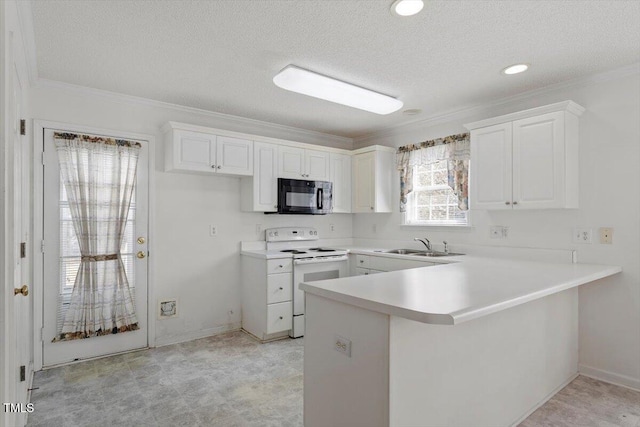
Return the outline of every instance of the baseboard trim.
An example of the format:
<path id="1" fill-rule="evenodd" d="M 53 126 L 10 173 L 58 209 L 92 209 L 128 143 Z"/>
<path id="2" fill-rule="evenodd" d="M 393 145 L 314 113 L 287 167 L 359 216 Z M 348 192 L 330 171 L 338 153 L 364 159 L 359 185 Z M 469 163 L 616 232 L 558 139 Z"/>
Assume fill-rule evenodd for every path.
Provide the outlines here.
<path id="1" fill-rule="evenodd" d="M 608 371 L 581 364 L 578 367 L 579 374 L 595 379 L 634 390 L 636 391 L 640 391 L 640 379 L 634 378 L 629 376 L 618 374 Z"/>
<path id="2" fill-rule="evenodd" d="M 204 338 L 232 331 L 241 330 L 241 321 L 217 327 L 177 334 L 173 334 L 155 339 L 155 347 L 158 347 L 175 344 L 190 341 L 197 339 Z"/>
<path id="3" fill-rule="evenodd" d="M 572 382 L 576 378 L 578 377 L 579 373 L 576 373 L 572 375 L 565 381 L 546 396 L 522 416 L 513 423 L 512 422 L 511 427 L 514 427 L 520 424 L 534 412 L 552 398 L 556 394 L 562 389 Z"/>

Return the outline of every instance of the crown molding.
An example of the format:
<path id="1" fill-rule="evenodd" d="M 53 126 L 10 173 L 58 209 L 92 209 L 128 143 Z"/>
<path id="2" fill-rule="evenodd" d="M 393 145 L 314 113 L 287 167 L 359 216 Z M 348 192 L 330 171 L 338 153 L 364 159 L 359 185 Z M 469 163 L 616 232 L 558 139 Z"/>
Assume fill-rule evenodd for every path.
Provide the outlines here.
<path id="1" fill-rule="evenodd" d="M 585 110 L 585 108 L 570 100 L 560 102 L 503 115 L 469 123 L 462 125 L 468 130 L 473 130 L 490 126 L 541 115 L 554 112 L 565 111 L 574 114 L 576 117 L 582 115 Z"/>
<path id="2" fill-rule="evenodd" d="M 362 144 L 388 136 L 400 134 L 423 128 L 445 123 L 466 118 L 474 115 L 479 114 L 488 109 L 508 104 L 526 100 L 542 95 L 555 92 L 563 89 L 580 86 L 586 86 L 619 79 L 634 75 L 640 74 L 640 63 L 635 63 L 630 65 L 600 73 L 595 74 L 562 82 L 507 97 L 501 98 L 493 102 L 485 104 L 480 104 L 450 111 L 425 118 L 407 122 L 382 129 L 373 133 L 354 138 L 353 140 L 356 145 Z"/>
<path id="3" fill-rule="evenodd" d="M 148 107 L 159 108 L 193 114 L 224 121 L 237 126 L 250 127 L 257 129 L 268 130 L 278 133 L 287 135 L 287 139 L 295 140 L 299 138 L 304 140 L 300 142 L 327 143 L 341 146 L 335 148 L 351 149 L 354 141 L 350 138 L 268 122 L 227 114 L 176 104 L 104 90 L 98 89 L 42 78 L 38 78 L 35 87 L 39 88 L 50 88 L 75 92 L 84 95 L 100 97 L 110 101 L 129 105 L 134 104 Z"/>
<path id="4" fill-rule="evenodd" d="M 23 48 L 27 66 L 27 73 L 31 87 L 35 85 L 38 79 L 37 59 L 35 39 L 35 32 L 33 22 L 33 17 L 31 4 L 31 0 L 24 0 L 20 1 L 16 1 L 17 12 L 23 44 Z"/>

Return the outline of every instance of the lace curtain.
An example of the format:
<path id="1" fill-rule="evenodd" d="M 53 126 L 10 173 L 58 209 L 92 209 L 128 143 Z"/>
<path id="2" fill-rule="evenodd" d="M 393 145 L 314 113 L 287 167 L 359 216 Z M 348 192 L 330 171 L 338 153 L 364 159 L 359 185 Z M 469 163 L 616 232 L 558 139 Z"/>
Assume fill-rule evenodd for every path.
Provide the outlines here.
<path id="1" fill-rule="evenodd" d="M 452 189 L 458 200 L 458 208 L 464 211 L 468 210 L 468 174 L 470 154 L 470 144 L 469 133 L 464 133 L 404 146 L 398 149 L 396 158 L 397 168 L 400 172 L 400 212 L 406 212 L 407 195 L 413 190 L 413 167 L 447 160 L 448 178 L 448 184 Z"/>
<path id="2" fill-rule="evenodd" d="M 81 261 L 71 295 L 70 304 L 63 321 L 61 332 L 53 341 L 70 340 L 124 332 L 138 329 L 135 306 L 120 253 L 125 227 L 135 183 L 138 158 L 141 145 L 136 142 L 64 133 L 54 133 L 54 139 L 60 165 L 61 177 L 67 196 L 74 230 L 79 242 Z"/>

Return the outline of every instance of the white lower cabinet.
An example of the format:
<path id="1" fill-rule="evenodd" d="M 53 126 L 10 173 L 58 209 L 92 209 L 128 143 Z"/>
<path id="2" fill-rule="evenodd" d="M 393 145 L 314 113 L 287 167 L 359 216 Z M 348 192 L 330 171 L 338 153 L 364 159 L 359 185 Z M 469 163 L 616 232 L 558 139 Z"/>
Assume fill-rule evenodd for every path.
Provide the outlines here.
<path id="1" fill-rule="evenodd" d="M 354 254 L 350 255 L 351 273 L 352 276 L 359 275 L 366 275 L 399 270 L 424 267 L 436 265 L 437 263 L 426 261 L 422 259 L 415 259 L 393 258 L 380 255 L 370 255 Z"/>
<path id="2" fill-rule="evenodd" d="M 292 328 L 293 314 L 292 301 L 273 304 L 269 304 L 267 308 L 267 334 L 272 334 L 284 331 L 288 331 Z"/>
<path id="3" fill-rule="evenodd" d="M 286 258 L 270 259 L 256 258 L 244 255 L 241 257 L 242 269 L 242 328 L 262 341 L 288 336 L 288 332 L 292 327 L 293 316 L 292 293 L 292 258 Z"/>

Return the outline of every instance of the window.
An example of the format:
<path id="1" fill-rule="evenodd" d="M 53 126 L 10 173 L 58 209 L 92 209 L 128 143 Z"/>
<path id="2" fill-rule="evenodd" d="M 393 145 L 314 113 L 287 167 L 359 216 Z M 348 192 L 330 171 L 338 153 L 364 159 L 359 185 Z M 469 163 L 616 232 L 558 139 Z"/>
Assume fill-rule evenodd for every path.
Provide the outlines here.
<path id="1" fill-rule="evenodd" d="M 407 196 L 406 213 L 404 223 L 408 225 L 468 225 L 468 211 L 461 211 L 458 206 L 458 199 L 453 190 L 448 184 L 448 175 L 447 160 L 426 164 L 413 166 L 413 190 Z"/>

